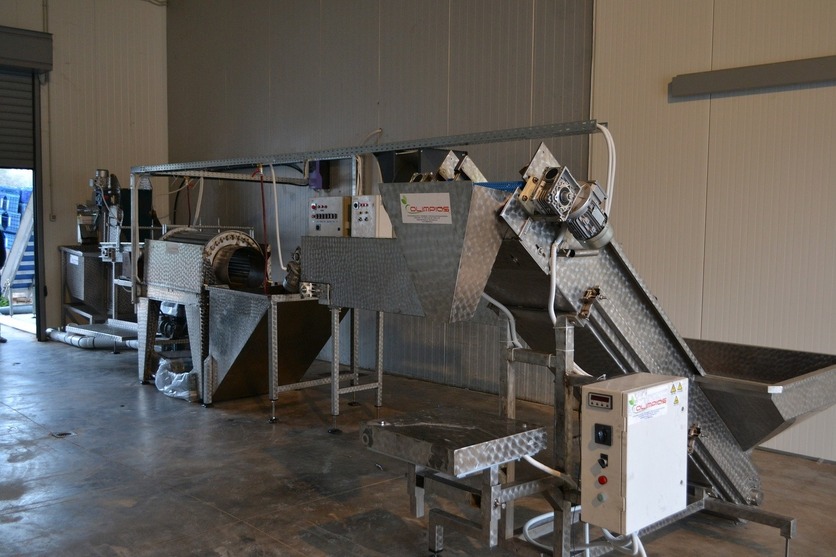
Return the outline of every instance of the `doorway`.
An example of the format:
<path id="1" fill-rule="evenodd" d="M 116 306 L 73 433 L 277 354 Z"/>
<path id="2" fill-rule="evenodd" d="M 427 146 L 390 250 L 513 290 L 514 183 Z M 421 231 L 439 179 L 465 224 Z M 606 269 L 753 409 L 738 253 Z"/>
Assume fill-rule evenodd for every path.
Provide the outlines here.
<path id="1" fill-rule="evenodd" d="M 5 261 L 0 288 L 0 324 L 36 334 L 34 303 L 36 290 L 35 277 L 35 250 L 32 211 L 29 207 L 28 218 L 26 209 L 31 201 L 34 187 L 34 173 L 32 169 L 10 168 L 0 168 L 0 247 L 5 253 Z"/>

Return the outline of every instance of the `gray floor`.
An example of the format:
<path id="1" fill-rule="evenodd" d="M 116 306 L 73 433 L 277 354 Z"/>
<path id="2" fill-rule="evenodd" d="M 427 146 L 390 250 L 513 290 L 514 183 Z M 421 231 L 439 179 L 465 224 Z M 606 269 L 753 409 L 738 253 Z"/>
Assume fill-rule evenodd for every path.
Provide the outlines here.
<path id="1" fill-rule="evenodd" d="M 359 394 L 360 406 L 343 405 L 340 437 L 325 432 L 330 424 L 328 387 L 285 394 L 280 399 L 279 424 L 268 424 L 269 401 L 262 397 L 219 403 L 210 409 L 167 397 L 136 381 L 136 352 L 87 351 L 61 344 L 36 342 L 31 335 L 3 327 L 9 342 L 0 346 L 0 555 L 151 555 L 288 556 L 311 555 L 390 556 L 426 555 L 426 520 L 409 517 L 404 465 L 364 449 L 358 439 L 358 423 L 376 416 L 370 393 Z M 791 544 L 792 556 L 836 555 L 836 465 L 756 450 L 754 460 L 761 471 L 766 495 L 763 508 L 798 518 L 798 536 Z M 687 519 L 645 540 L 649 556 L 783 555 L 784 543 L 776 530 L 755 524 L 738 524 L 702 514 Z M 387 375 L 383 416 L 430 406 L 447 406 L 494 411 L 498 405 L 494 397 Z M 478 540 L 450 533 L 444 555 L 512 555 L 509 550 L 485 551 Z M 547 421 L 548 408 L 521 403 L 520 418 Z M 521 502 L 519 516 L 530 516 L 545 506 L 541 500 Z M 459 508 L 461 502 L 432 497 L 431 504 Z"/>

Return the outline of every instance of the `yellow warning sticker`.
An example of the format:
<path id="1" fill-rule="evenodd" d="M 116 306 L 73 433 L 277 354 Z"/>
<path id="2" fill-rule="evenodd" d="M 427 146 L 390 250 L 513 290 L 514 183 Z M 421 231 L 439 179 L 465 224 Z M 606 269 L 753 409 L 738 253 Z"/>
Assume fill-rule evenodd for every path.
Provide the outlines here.
<path id="1" fill-rule="evenodd" d="M 676 392 L 676 387 L 672 384 L 670 392 L 672 393 L 670 394 L 675 394 Z"/>
<path id="2" fill-rule="evenodd" d="M 680 402 L 678 396 L 674 398 L 674 405 L 678 405 Z"/>
<path id="3" fill-rule="evenodd" d="M 680 382 L 677 386 L 677 390 L 678 392 L 682 392 L 683 388 L 681 383 Z"/>

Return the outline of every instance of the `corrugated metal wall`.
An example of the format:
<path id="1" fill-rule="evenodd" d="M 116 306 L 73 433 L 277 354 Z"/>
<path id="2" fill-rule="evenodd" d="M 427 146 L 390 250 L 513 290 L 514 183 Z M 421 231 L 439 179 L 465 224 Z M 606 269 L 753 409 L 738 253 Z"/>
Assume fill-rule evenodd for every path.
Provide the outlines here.
<path id="1" fill-rule="evenodd" d="M 618 183 L 613 219 L 618 239 L 684 335 L 706 339 L 830 353 L 836 352 L 832 310 L 836 303 L 834 246 L 836 239 L 833 147 L 836 143 L 836 86 L 805 87 L 678 101 L 668 100 L 667 84 L 677 74 L 829 55 L 836 51 L 832 22 L 836 21 L 836 3 L 811 0 L 795 2 L 753 0 L 672 2 L 655 0 L 626 3 L 610 0 L 596 2 L 596 50 L 592 117 L 609 121 L 618 147 Z M 783 433 L 766 446 L 836 461 L 835 409 L 830 410 Z M 605 168 L 603 144 L 593 143 L 593 168 Z"/>
<path id="2" fill-rule="evenodd" d="M 346 2 L 334 0 L 308 1 L 206 2 L 179 0 L 168 7 L 170 142 L 171 161 L 202 160 L 410 139 L 583 119 L 588 116 L 592 39 L 592 1 L 494 0 L 486 10 L 484 2 L 443 0 L 413 1 L 369 0 Z M 386 316 L 386 367 L 389 371 L 475 389 L 495 390 L 500 367 L 498 326 L 470 324 L 445 325 L 403 316 Z M 262 227 L 258 185 L 223 186 L 208 184 L 204 200 L 203 221 Z M 530 141 L 500 146 L 476 146 L 469 151 L 486 176 L 495 180 L 515 179 L 536 148 Z M 281 211 L 282 251 L 286 258 L 306 231 L 309 190 L 282 185 Z M 574 168 L 586 169 L 588 144 L 586 137 L 554 142 L 555 154 Z M 545 371 L 520 372 L 534 379 L 521 381 L 520 396 L 546 402 L 551 399 L 551 376 Z M 362 313 L 361 364 L 373 366 L 373 317 Z M 333 171 L 344 177 L 350 175 L 350 165 L 344 164 Z M 376 170 L 368 166 L 369 185 L 374 184 Z M 342 344 L 344 361 L 349 350 L 347 341 Z M 344 187 L 330 195 L 351 193 Z"/>
<path id="3" fill-rule="evenodd" d="M 97 168 L 106 168 L 117 175 L 124 188 L 129 185 L 130 166 L 162 161 L 168 158 L 166 84 L 166 9 L 149 3 L 132 0 L 69 0 L 42 2 L 27 0 L 3 0 L 0 4 L 0 25 L 50 32 L 53 36 L 53 67 L 41 89 L 41 109 L 45 191 L 43 213 L 46 284 L 47 291 L 46 326 L 61 325 L 60 261 L 57 246 L 76 243 L 76 205 L 93 197 L 87 182 Z M 154 199 L 161 217 L 167 213 L 167 195 Z"/>

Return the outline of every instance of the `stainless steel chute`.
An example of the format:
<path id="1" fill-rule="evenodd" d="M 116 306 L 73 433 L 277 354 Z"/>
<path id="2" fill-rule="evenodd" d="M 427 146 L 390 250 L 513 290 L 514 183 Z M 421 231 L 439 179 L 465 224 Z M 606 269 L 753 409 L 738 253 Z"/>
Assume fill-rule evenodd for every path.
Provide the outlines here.
<path id="1" fill-rule="evenodd" d="M 208 354 L 204 364 L 204 380 L 209 382 L 204 391 L 213 391 L 213 401 L 269 393 L 274 400 L 277 387 L 299 382 L 331 335 L 329 310 L 313 298 L 306 298 L 298 294 L 274 294 L 267 296 L 262 293 L 239 291 L 217 286 L 209 287 L 209 337 Z"/>
<path id="2" fill-rule="evenodd" d="M 699 385 L 725 422 L 730 425 L 732 433 L 742 449 L 747 450 L 765 442 L 794 424 L 832 405 L 836 399 L 836 356 L 830 355 L 689 339 L 688 344 L 708 373 L 698 379 Z"/>

